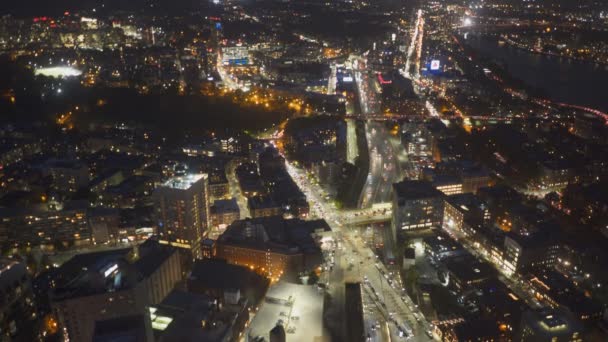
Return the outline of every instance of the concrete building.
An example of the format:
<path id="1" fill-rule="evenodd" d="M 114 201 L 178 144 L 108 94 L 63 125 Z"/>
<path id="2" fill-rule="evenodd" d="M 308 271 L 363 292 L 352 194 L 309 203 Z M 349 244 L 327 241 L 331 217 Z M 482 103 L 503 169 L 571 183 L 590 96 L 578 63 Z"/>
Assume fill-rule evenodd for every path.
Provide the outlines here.
<path id="1" fill-rule="evenodd" d="M 581 342 L 584 340 L 582 327 L 580 323 L 563 310 L 558 310 L 545 309 L 541 310 L 535 311 L 530 310 L 523 313 L 519 328 L 516 332 L 513 340 L 519 342 Z"/>
<path id="2" fill-rule="evenodd" d="M 190 250 L 193 258 L 201 258 L 200 243 L 208 234 L 209 222 L 209 202 L 208 179 L 207 174 L 189 174 L 171 178 L 157 188 L 154 193 L 158 223 L 158 231 L 162 242 Z"/>
<path id="3" fill-rule="evenodd" d="M 393 232 L 398 235 L 403 231 L 422 229 L 427 229 L 433 227 L 441 227 L 443 216 L 443 202 L 444 194 L 438 190 L 428 181 L 407 180 L 393 184 L 392 206 L 393 220 Z"/>
<path id="4" fill-rule="evenodd" d="M 443 225 L 450 229 L 454 229 L 468 233 L 463 230 L 465 218 L 468 224 L 476 224 L 474 225 L 489 223 L 491 216 L 487 205 L 473 194 L 469 193 L 459 194 L 445 197 L 444 208 Z"/>
<path id="5" fill-rule="evenodd" d="M 57 191 L 64 192 L 75 192 L 79 189 L 89 184 L 90 178 L 88 166 L 81 162 L 69 160 L 60 160 L 52 159 L 43 165 L 43 169 L 44 173 L 52 178 L 52 188 Z"/>
<path id="6" fill-rule="evenodd" d="M 28 330 L 33 327 L 32 317 L 35 313 L 34 297 L 32 291 L 32 285 L 25 264 L 9 259 L 0 259 L 0 341 L 24 341 L 34 337 Z"/>
<path id="7" fill-rule="evenodd" d="M 280 205 L 269 196 L 265 195 L 263 196 L 259 196 L 249 197 L 247 202 L 250 213 L 252 218 L 268 217 L 273 216 L 282 215 L 282 209 Z"/>
<path id="8" fill-rule="evenodd" d="M 536 269 L 547 269 L 553 267 L 557 261 L 557 257 L 560 251 L 560 244 L 550 237 L 549 234 L 538 233 L 526 236 L 513 233 L 508 233 L 505 238 L 504 243 L 504 262 L 505 270 L 509 273 L 521 273 Z"/>
<path id="9" fill-rule="evenodd" d="M 221 305 L 239 303 L 241 298 L 246 301 L 249 306 L 255 306 L 264 298 L 270 282 L 267 278 L 255 272 L 248 267 L 236 265 L 232 264 L 225 260 L 219 259 L 204 259 L 195 261 L 190 274 L 186 282 L 186 286 L 189 292 L 205 295 L 214 300 L 218 300 Z"/>
<path id="10" fill-rule="evenodd" d="M 449 260 L 446 264 L 448 275 L 448 284 L 459 292 L 462 292 L 468 289 L 476 287 L 497 275 L 495 268 L 490 263 L 479 261 L 473 257 L 465 257 L 463 258 L 457 258 Z"/>
<path id="11" fill-rule="evenodd" d="M 209 179 L 209 193 L 211 198 L 216 199 L 221 199 L 226 198 L 229 194 L 229 183 L 225 174 L 225 172 L 215 172 L 210 174 Z"/>
<path id="12" fill-rule="evenodd" d="M 150 308 L 150 314 L 152 321 L 152 326 L 155 331 L 156 341 L 165 342 L 223 342 L 238 341 L 241 334 L 249 317 L 248 302 L 243 298 L 236 297 L 231 300 L 225 300 L 219 301 L 207 295 L 179 290 L 174 290 L 161 303 Z"/>
<path id="13" fill-rule="evenodd" d="M 462 182 L 458 177 L 450 176 L 436 176 L 432 181 L 434 187 L 446 195 L 454 195 L 463 193 L 463 186 Z"/>
<path id="14" fill-rule="evenodd" d="M 181 258 L 178 249 L 161 244 L 154 240 L 148 240 L 137 248 L 115 250 L 77 255 L 65 263 L 58 269 L 52 282 L 54 286 L 49 295 L 52 309 L 57 319 L 63 336 L 71 341 L 92 341 L 96 322 L 116 318 L 137 315 L 143 315 L 148 318 L 145 322 L 146 327 L 150 327 L 148 308 L 152 304 L 160 303 L 182 278 Z"/>
<path id="15" fill-rule="evenodd" d="M 284 219 L 278 216 L 261 218 L 235 221 L 218 239 L 216 243 L 216 257 L 224 259 L 233 264 L 246 266 L 276 281 L 283 276 L 295 277 L 302 272 L 309 272 L 317 268 L 324 260 L 319 246 L 319 242 L 321 234 L 330 230 L 325 220 L 305 221 L 298 219 Z"/>
<path id="16" fill-rule="evenodd" d="M 142 342 L 148 342 L 149 335 L 150 330 L 146 323 L 147 316 L 143 315 L 124 316 L 100 321 L 96 321 L 92 342 L 114 342 L 119 341 Z"/>
<path id="17" fill-rule="evenodd" d="M 22 207 L 0 208 L 0 244 L 16 246 L 21 245 L 31 245 L 38 246 L 45 245 L 52 246 L 62 245 L 66 247 L 87 245 L 91 243 L 91 231 L 87 221 L 87 202 L 73 201 L 62 204 L 44 204 Z"/>
<path id="18" fill-rule="evenodd" d="M 211 228 L 209 233 L 209 237 L 213 239 L 217 239 L 223 232 L 227 226 L 231 224 L 235 221 L 240 219 L 240 210 L 237 202 L 235 198 L 227 200 L 215 200 L 213 204 L 210 209 L 211 219 Z"/>

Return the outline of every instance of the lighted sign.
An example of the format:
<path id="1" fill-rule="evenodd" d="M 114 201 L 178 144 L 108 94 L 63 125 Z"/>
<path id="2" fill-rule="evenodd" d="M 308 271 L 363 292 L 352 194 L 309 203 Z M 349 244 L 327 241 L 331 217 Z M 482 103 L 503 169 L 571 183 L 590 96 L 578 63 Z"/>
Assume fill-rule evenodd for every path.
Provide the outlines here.
<path id="1" fill-rule="evenodd" d="M 343 82 L 353 82 L 353 77 L 350 76 L 346 76 L 342 78 Z"/>
<path id="2" fill-rule="evenodd" d="M 430 66 L 430 70 L 439 70 L 440 68 L 440 61 L 438 60 L 432 60 Z"/>
<path id="3" fill-rule="evenodd" d="M 118 269 L 118 265 L 116 264 L 113 265 L 105 271 L 104 272 L 104 277 L 108 277 L 110 275 L 116 270 Z"/>

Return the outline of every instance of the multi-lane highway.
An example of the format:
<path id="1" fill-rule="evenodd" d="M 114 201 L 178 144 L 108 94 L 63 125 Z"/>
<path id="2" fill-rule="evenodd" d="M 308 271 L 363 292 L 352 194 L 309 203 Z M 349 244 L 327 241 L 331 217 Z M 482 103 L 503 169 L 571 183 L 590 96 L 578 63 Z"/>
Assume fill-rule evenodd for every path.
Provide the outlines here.
<path id="1" fill-rule="evenodd" d="M 287 170 L 312 204 L 311 215 L 325 219 L 334 231 L 337 242 L 335 248 L 328 256 L 327 265 L 328 272 L 322 276 L 321 281 L 325 281 L 329 292 L 335 300 L 338 311 L 343 307 L 344 285 L 345 281 L 358 281 L 362 283 L 363 289 L 365 332 L 369 341 L 394 341 L 403 340 L 432 341 L 432 327 L 408 296 L 398 274 L 387 269 L 374 253 L 371 247 L 371 241 L 364 241 L 349 223 L 357 219 L 372 219 L 377 216 L 389 217 L 390 212 L 389 208 L 371 207 L 376 203 L 390 203 L 392 184 L 399 181 L 405 176 L 409 177 L 407 155 L 399 139 L 391 135 L 385 122 L 371 122 L 366 124 L 366 136 L 370 153 L 370 172 L 360 202 L 361 211 L 339 211 L 331 201 L 327 201 L 320 186 L 309 179 L 305 171 L 287 162 Z M 359 115 L 363 120 L 366 114 L 379 113 L 380 97 L 367 66 L 365 58 L 355 58 L 354 74 L 361 111 Z M 420 30 L 422 12 L 419 10 L 415 30 Z M 408 54 L 408 59 L 418 50 L 414 46 L 412 52 Z M 350 158 L 354 157 L 356 151 L 350 150 Z M 412 39 L 412 45 L 416 45 L 417 39 Z"/>
<path id="2" fill-rule="evenodd" d="M 329 284 L 329 290 L 334 298 L 343 298 L 343 287 L 345 281 L 360 281 L 364 287 L 364 301 L 374 304 L 366 308 L 366 332 L 374 341 L 397 341 L 401 340 L 428 341 L 432 340 L 428 332 L 432 330 L 432 326 L 427 322 L 406 293 L 397 274 L 393 274 L 378 260 L 367 242 L 358 235 L 357 230 L 346 224 L 348 218 L 358 214 L 373 215 L 380 213 L 386 214 L 386 208 L 382 207 L 360 211 L 340 211 L 336 209 L 333 203 L 324 199 L 323 190 L 316 184 L 310 181 L 304 170 L 298 168 L 287 162 L 287 169 L 291 176 L 306 195 L 312 205 L 311 214 L 325 219 L 335 233 L 338 245 L 329 261 L 332 270 L 322 278 L 327 280 Z M 389 333 L 383 333 L 381 329 L 387 326 Z M 379 328 L 372 329 L 372 322 L 375 328 L 377 323 Z"/>

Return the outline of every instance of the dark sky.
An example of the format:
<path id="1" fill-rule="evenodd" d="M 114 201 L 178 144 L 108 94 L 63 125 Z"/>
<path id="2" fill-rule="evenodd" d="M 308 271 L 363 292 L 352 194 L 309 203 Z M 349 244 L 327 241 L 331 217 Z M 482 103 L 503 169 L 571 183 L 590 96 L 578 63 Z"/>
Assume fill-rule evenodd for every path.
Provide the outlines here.
<path id="1" fill-rule="evenodd" d="M 24 16 L 49 15 L 47 16 L 59 15 L 66 11 L 86 10 L 90 10 L 94 8 L 100 10 L 103 4 L 106 9 L 117 10 L 145 10 L 152 13 L 153 8 L 165 13 L 173 11 L 194 10 L 204 8 L 209 2 L 209 0 L 22 0 L 18 1 L 14 0 L 0 0 L 0 14 L 5 14 L 9 13 L 18 16 Z M 154 6 L 152 9 L 150 5 Z"/>

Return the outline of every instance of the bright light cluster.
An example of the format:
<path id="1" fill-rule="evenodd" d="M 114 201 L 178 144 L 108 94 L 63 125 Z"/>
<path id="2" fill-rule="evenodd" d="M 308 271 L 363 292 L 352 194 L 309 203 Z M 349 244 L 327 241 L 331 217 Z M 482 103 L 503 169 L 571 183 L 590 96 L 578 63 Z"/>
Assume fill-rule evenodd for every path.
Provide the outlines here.
<path id="1" fill-rule="evenodd" d="M 63 78 L 80 76 L 83 72 L 79 70 L 70 66 L 53 66 L 51 67 L 39 68 L 35 70 L 35 76 L 41 75 L 49 77 L 59 78 Z"/>

